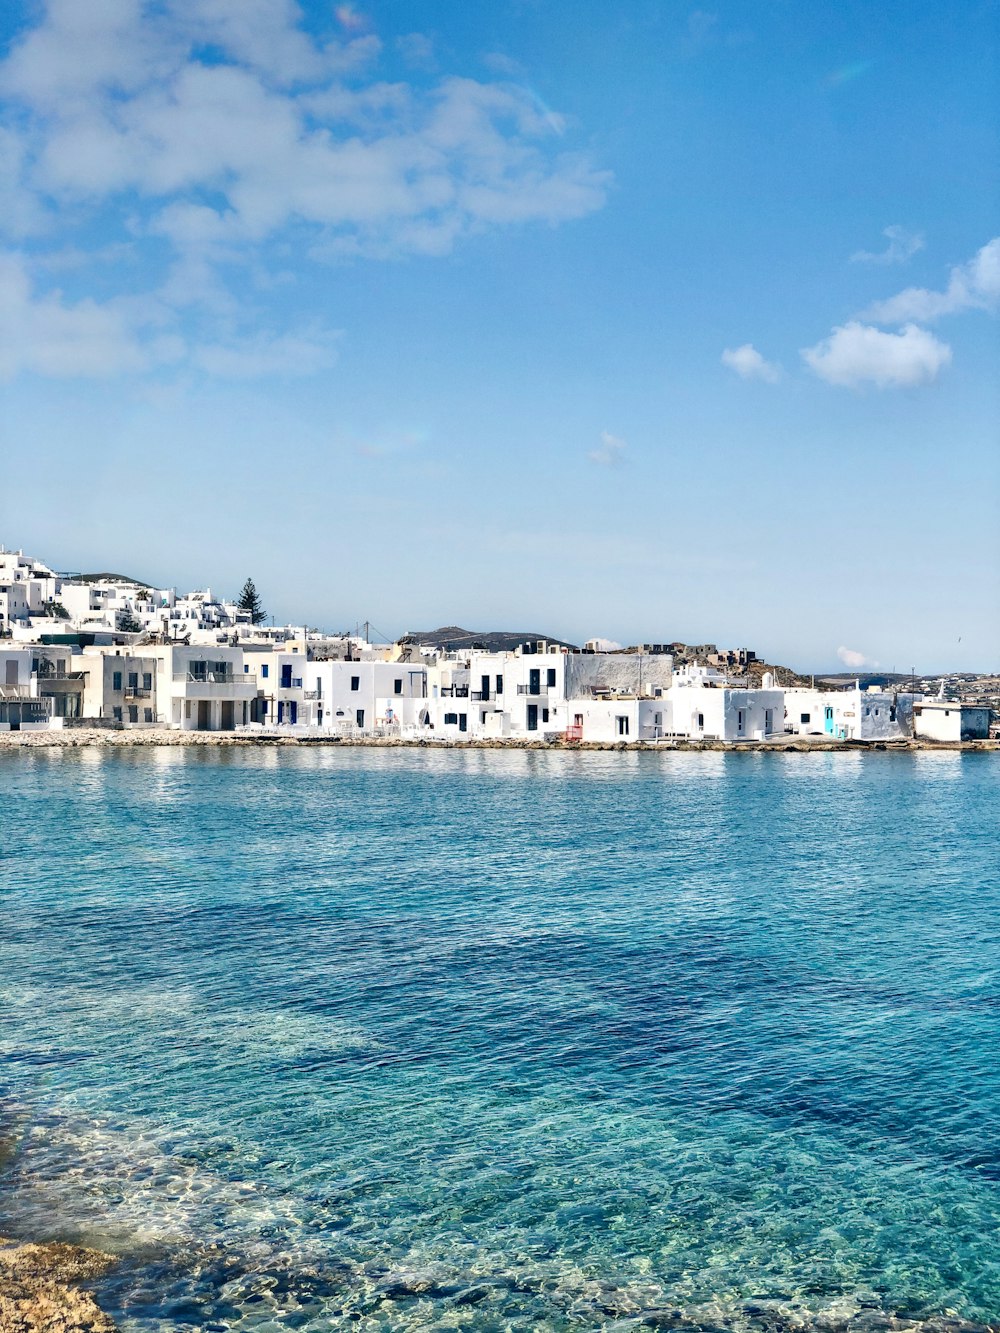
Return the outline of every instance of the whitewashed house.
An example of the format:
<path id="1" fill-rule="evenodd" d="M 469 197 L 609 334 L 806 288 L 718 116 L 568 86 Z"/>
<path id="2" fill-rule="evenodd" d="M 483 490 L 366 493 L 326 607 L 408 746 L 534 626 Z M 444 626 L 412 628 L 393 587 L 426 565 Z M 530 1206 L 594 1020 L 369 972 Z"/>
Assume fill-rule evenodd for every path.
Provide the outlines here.
<path id="1" fill-rule="evenodd" d="M 249 722 L 252 703 L 257 694 L 257 677 L 244 661 L 243 649 L 237 647 L 166 644 L 154 644 L 142 647 L 142 656 L 156 662 L 154 686 L 158 717 L 168 727 L 186 730 L 230 731 Z"/>
<path id="2" fill-rule="evenodd" d="M 32 649 L 28 647 L 15 647 L 0 643 L 0 731 L 42 729 L 49 726 L 52 714 L 52 700 L 38 697 L 32 673 Z"/>
<path id="3" fill-rule="evenodd" d="M 669 711 L 669 721 L 665 721 L 665 735 L 728 742 L 760 740 L 782 732 L 784 727 L 784 691 L 775 687 L 769 672 L 764 675 L 762 688 L 732 687 L 724 675 L 710 668 L 686 664 L 677 671 L 665 702 Z"/>
<path id="4" fill-rule="evenodd" d="M 825 690 L 808 687 L 789 688 L 784 691 L 785 707 L 784 731 L 796 735 L 828 736 L 834 739 L 880 740 L 901 738 L 912 734 L 914 698 L 921 698 L 909 692 L 889 691 L 872 687 L 863 690 L 858 681 L 849 689 Z"/>
<path id="5" fill-rule="evenodd" d="M 914 733 L 917 738 L 946 742 L 957 742 L 988 738 L 991 713 L 989 706 L 972 705 L 941 698 L 919 700 L 913 705 Z"/>

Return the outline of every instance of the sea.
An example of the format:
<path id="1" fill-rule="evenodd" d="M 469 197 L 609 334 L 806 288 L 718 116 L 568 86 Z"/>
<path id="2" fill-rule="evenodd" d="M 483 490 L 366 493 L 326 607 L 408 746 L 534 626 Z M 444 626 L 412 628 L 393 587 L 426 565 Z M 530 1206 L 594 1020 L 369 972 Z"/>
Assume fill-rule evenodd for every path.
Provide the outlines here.
<path id="1" fill-rule="evenodd" d="M 980 753 L 663 753 L 274 747 L 0 751 L 0 1235 L 91 1244 L 119 1258 L 93 1292 L 123 1330 L 542 1330 L 668 1328 L 887 1329 L 899 1321 L 997 1321 L 1000 1306 L 1000 761 Z"/>

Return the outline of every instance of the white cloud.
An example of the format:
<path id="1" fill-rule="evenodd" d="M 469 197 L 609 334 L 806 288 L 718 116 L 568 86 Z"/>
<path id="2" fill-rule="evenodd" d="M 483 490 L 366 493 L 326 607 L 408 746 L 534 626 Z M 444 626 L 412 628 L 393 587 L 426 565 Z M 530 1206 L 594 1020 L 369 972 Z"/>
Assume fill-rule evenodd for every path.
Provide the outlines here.
<path id="1" fill-rule="evenodd" d="M 206 344 L 193 349 L 192 360 L 198 368 L 212 375 L 233 378 L 252 378 L 271 375 L 284 376 L 309 375 L 332 365 L 336 359 L 335 336 L 316 329 L 309 329 L 279 336 L 263 335 L 227 344 Z"/>
<path id="2" fill-rule="evenodd" d="M 722 363 L 734 371 L 744 380 L 757 379 L 770 383 L 776 383 L 781 377 L 781 367 L 775 363 L 767 361 L 752 344 L 748 343 L 734 349 L 724 349 L 721 358 Z"/>
<path id="3" fill-rule="evenodd" d="M 556 226 L 602 207 L 611 178 L 585 153 L 564 148 L 565 121 L 517 85 L 452 76 L 389 84 L 374 76 L 382 42 L 350 3 L 333 9 L 339 37 L 321 40 L 307 32 L 296 0 L 42 0 L 39 19 L 12 43 L 0 65 L 0 94 L 8 114 L 0 136 L 0 231 L 23 249 L 32 237 L 57 236 L 48 251 L 85 257 L 87 247 L 76 238 L 101 230 L 100 251 L 128 242 L 136 261 L 119 279 L 120 300 L 155 311 L 165 327 L 184 318 L 195 363 L 226 373 L 246 373 L 245 367 L 329 365 L 331 333 L 306 337 L 260 328 L 261 310 L 242 307 L 226 284 L 234 265 L 245 265 L 257 293 L 269 290 L 269 268 L 288 273 L 290 256 L 312 261 L 445 255 L 465 238 L 489 229 L 539 223 Z M 133 313 L 108 298 L 109 272 L 104 264 L 100 301 L 68 303 L 57 293 L 26 298 L 37 319 L 79 328 L 88 319 L 96 326 L 91 365 L 149 366 L 150 350 Z M 434 55 L 426 39 L 411 33 L 402 44 L 411 61 L 427 61 Z M 72 354 L 43 356 L 47 366 L 84 364 L 80 347 Z M 81 261 L 75 275 L 83 290 L 90 272 Z M 4 364 L 25 366 L 30 357 L 20 353 Z M 149 292 L 136 296 L 142 273 Z"/>
<path id="4" fill-rule="evenodd" d="M 851 262 L 858 262 L 885 265 L 904 263 L 926 246 L 923 234 L 910 232 L 900 225 L 890 225 L 884 229 L 882 235 L 888 239 L 888 245 L 880 252 L 858 251 L 851 256 Z"/>
<path id="5" fill-rule="evenodd" d="M 436 59 L 433 39 L 419 31 L 399 36 L 396 41 L 396 46 L 402 57 L 412 66 L 419 69 L 433 69 L 436 65 Z"/>
<path id="6" fill-rule="evenodd" d="M 321 47 L 296 26 L 299 10 L 288 0 L 174 0 L 160 17 L 137 0 L 51 0 L 44 22 L 21 41 L 0 68 L 0 89 L 26 112 L 31 124 L 23 141 L 35 144 L 34 185 L 40 196 L 98 204 L 130 191 L 169 210 L 181 203 L 206 208 L 206 192 L 224 200 L 219 214 L 232 215 L 255 242 L 302 221 L 315 229 L 314 246 L 347 234 L 361 252 L 408 248 L 415 224 L 457 237 L 488 226 L 570 220 L 602 206 L 610 178 L 584 154 L 549 150 L 566 124 L 523 88 L 450 76 L 425 89 L 373 82 L 360 86 L 343 75 L 344 59 L 361 43 L 373 55 L 372 36 Z M 222 52 L 224 59 L 204 64 L 197 56 L 205 43 Z"/>
<path id="7" fill-rule="evenodd" d="M 49 376 L 100 377 L 145 370 L 156 364 L 176 360 L 184 348 L 176 337 L 158 335 L 144 341 L 127 306 L 123 304 L 101 304 L 89 298 L 70 305 L 58 290 L 38 295 L 33 289 L 27 267 L 20 255 L 0 255 L 0 378 L 8 379 L 23 371 Z"/>
<path id="8" fill-rule="evenodd" d="M 837 650 L 837 656 L 843 664 L 852 669 L 858 669 L 866 667 L 877 667 L 878 663 L 873 661 L 861 652 L 841 645 Z"/>
<path id="9" fill-rule="evenodd" d="M 966 264 L 952 268 L 947 288 L 942 291 L 911 287 L 884 301 L 875 303 L 863 316 L 881 324 L 894 324 L 914 320 L 929 322 L 941 316 L 975 308 L 994 311 L 1000 308 L 1000 237 L 991 240 Z"/>
<path id="10" fill-rule="evenodd" d="M 613 467 L 619 465 L 624 459 L 627 445 L 625 441 L 607 431 L 602 431 L 600 439 L 600 446 L 588 452 L 588 458 L 593 462 L 603 466 Z"/>
<path id="11" fill-rule="evenodd" d="M 834 329 L 830 336 L 813 347 L 801 350 L 802 357 L 816 374 L 832 385 L 855 387 L 870 383 L 880 388 L 899 387 L 916 387 L 933 382 L 939 373 L 951 360 L 951 348 L 928 331 L 908 323 L 899 333 L 891 333 L 853 321 Z"/>

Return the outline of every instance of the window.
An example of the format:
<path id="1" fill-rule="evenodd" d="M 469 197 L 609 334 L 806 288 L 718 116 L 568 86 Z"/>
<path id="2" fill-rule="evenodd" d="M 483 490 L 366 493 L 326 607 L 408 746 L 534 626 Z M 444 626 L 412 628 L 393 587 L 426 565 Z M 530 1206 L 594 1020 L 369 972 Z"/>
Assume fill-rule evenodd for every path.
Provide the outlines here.
<path id="1" fill-rule="evenodd" d="M 292 687 L 292 668 L 290 664 L 286 664 L 281 666 L 280 688 L 287 689 Z"/>
<path id="2" fill-rule="evenodd" d="M 616 717 L 618 735 L 626 737 L 629 733 L 629 717 L 621 714 Z"/>
<path id="3" fill-rule="evenodd" d="M 403 689 L 403 683 L 402 678 L 396 678 L 394 681 L 394 695 L 402 695 Z"/>
<path id="4" fill-rule="evenodd" d="M 351 676 L 351 685 L 350 687 L 352 691 L 358 691 L 360 687 L 360 678 L 357 676 Z"/>
<path id="5" fill-rule="evenodd" d="M 137 672 L 128 672 L 128 686 L 130 689 L 134 689 L 138 688 L 138 681 L 139 677 Z"/>
<path id="6" fill-rule="evenodd" d="M 245 674 L 249 673 L 249 664 L 245 662 L 244 667 L 244 672 Z"/>
<path id="7" fill-rule="evenodd" d="M 742 731 L 744 728 L 744 721 L 745 717 L 744 710 L 740 709 L 742 710 L 738 710 L 738 730 Z"/>
<path id="8" fill-rule="evenodd" d="M 458 721 L 458 713 L 446 713 L 444 716 L 444 725 L 457 725 Z"/>
<path id="9" fill-rule="evenodd" d="M 467 714 L 462 712 L 459 716 L 459 728 L 460 732 L 467 732 Z"/>
<path id="10" fill-rule="evenodd" d="M 496 677 L 496 694 L 503 694 L 503 675 L 499 674 Z"/>
<path id="11" fill-rule="evenodd" d="M 549 708 L 543 708 L 541 715 L 543 723 L 549 721 Z"/>
<path id="12" fill-rule="evenodd" d="M 548 687 L 555 687 L 556 683 L 556 670 L 550 667 L 547 671 L 547 683 Z"/>
<path id="13" fill-rule="evenodd" d="M 261 669 L 261 674 L 263 678 L 267 678 L 269 675 L 269 668 L 268 664 L 262 664 Z"/>
<path id="14" fill-rule="evenodd" d="M 356 712 L 356 722 L 358 727 L 363 729 L 364 725 L 365 713 L 363 709 L 358 709 Z"/>
<path id="15" fill-rule="evenodd" d="M 810 723 L 811 717 L 810 713 L 800 713 L 800 725 L 806 725 Z"/>
<path id="16" fill-rule="evenodd" d="M 122 688 L 122 673 L 118 671 L 113 673 L 113 678 L 112 687 L 114 691 L 120 691 Z"/>
<path id="17" fill-rule="evenodd" d="M 890 708 L 889 718 L 890 722 L 896 722 L 896 706 L 892 705 Z"/>
<path id="18" fill-rule="evenodd" d="M 704 713 L 697 713 L 697 723 L 698 729 L 704 729 Z"/>
<path id="19" fill-rule="evenodd" d="M 143 684 L 142 688 L 147 691 L 152 689 L 152 673 L 146 671 L 143 675 Z"/>

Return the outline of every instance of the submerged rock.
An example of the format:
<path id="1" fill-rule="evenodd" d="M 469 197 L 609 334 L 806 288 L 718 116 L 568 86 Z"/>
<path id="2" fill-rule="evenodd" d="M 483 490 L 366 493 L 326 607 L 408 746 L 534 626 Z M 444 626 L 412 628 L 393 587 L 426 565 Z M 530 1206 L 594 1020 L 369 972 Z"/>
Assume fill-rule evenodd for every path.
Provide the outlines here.
<path id="1" fill-rule="evenodd" d="M 97 1278 L 106 1272 L 115 1261 L 110 1256 L 95 1250 L 62 1243 L 39 1244 L 14 1242 L 0 1238 L 0 1333 L 115 1333 L 116 1325 L 98 1306 L 91 1295 L 77 1288 L 77 1284 Z"/>

